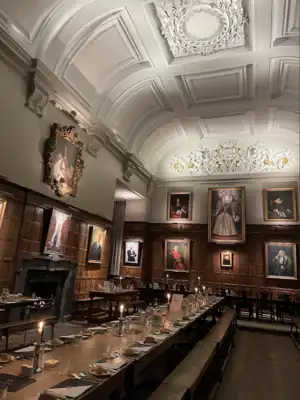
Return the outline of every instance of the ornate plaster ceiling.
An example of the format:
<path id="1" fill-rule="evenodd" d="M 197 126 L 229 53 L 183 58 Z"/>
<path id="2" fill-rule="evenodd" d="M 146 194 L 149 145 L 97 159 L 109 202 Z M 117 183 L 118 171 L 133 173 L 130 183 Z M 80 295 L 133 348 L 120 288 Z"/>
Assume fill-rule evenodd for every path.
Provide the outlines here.
<path id="1" fill-rule="evenodd" d="M 168 170 L 170 159 L 175 155 L 183 156 L 201 144 L 210 148 L 229 140 L 237 139 L 246 145 L 256 143 L 258 134 L 266 146 L 285 143 L 288 149 L 296 149 L 299 142 L 299 31 L 300 9 L 298 0 L 245 0 L 242 8 L 240 0 L 115 0 L 109 2 L 101 0 L 0 0 L 0 27 L 3 33 L 11 38 L 33 58 L 37 58 L 63 86 L 62 92 L 70 111 L 75 110 L 78 118 L 96 135 L 101 135 L 102 126 L 109 127 L 112 134 L 128 151 L 138 157 L 152 173 L 168 179 L 174 173 Z M 296 165 L 299 169 L 299 154 L 295 154 Z M 61 94 L 56 82 L 55 93 Z"/>

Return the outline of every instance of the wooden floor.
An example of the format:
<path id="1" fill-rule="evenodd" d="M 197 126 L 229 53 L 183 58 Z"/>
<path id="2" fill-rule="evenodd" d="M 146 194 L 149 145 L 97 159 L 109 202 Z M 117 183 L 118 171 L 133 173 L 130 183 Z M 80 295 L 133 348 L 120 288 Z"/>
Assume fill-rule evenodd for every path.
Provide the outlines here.
<path id="1" fill-rule="evenodd" d="M 293 344 L 292 339 L 288 336 L 273 335 L 268 333 L 264 333 L 244 331 L 238 331 L 236 335 L 235 348 L 232 353 L 221 384 L 214 400 L 292 400 L 300 399 L 300 353 Z"/>

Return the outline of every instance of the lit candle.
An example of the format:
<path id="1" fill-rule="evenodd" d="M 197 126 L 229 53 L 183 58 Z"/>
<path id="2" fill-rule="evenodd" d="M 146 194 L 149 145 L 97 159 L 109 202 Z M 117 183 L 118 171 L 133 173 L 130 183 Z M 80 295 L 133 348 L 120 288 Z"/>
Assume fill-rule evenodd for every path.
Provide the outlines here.
<path id="1" fill-rule="evenodd" d="M 196 286 L 195 290 L 196 296 L 198 292 L 198 288 Z"/>
<path id="2" fill-rule="evenodd" d="M 120 318 L 122 319 L 123 318 L 124 304 L 120 304 L 119 310 L 120 312 Z"/>
<path id="3" fill-rule="evenodd" d="M 39 337 L 39 344 L 41 343 L 44 329 L 44 321 L 40 321 L 38 325 L 38 331 L 40 336 Z"/>
<path id="4" fill-rule="evenodd" d="M 168 305 L 170 302 L 171 294 L 169 293 L 167 293 L 167 295 Z"/>
<path id="5" fill-rule="evenodd" d="M 204 285 L 203 287 L 203 291 L 205 291 L 206 287 Z"/>
<path id="6" fill-rule="evenodd" d="M 197 280 L 198 278 L 198 287 L 200 284 L 200 276 L 198 276 Z"/>
<path id="7" fill-rule="evenodd" d="M 169 275 L 167 273 L 166 278 L 166 283 L 168 284 Z"/>

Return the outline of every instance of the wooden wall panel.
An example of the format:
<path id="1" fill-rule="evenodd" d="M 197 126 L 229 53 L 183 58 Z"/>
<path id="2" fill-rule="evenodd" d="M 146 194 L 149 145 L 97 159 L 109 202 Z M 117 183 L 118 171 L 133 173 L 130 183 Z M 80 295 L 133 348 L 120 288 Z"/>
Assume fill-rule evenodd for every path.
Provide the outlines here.
<path id="1" fill-rule="evenodd" d="M 8 287 L 11 291 L 14 288 L 15 276 L 18 270 L 21 258 L 30 256 L 40 254 L 41 250 L 41 242 L 43 235 L 44 209 L 54 207 L 72 214 L 71 225 L 63 255 L 64 257 L 77 262 L 77 276 L 74 297 L 86 297 L 89 291 L 97 288 L 98 284 L 103 282 L 107 278 L 110 253 L 111 239 L 111 223 L 103 218 L 69 207 L 65 204 L 58 201 L 41 195 L 1 180 L 0 181 L 0 197 L 7 200 L 7 204 L 2 226 L 0 232 L 0 294 L 3 287 Z M 107 229 L 106 241 L 103 256 L 103 261 L 101 266 L 96 266 L 91 264 L 87 264 L 87 249 L 88 243 L 89 225 L 96 225 Z"/>
<path id="2" fill-rule="evenodd" d="M 247 288 L 254 289 L 268 289 L 275 291 L 282 289 L 295 290 L 300 290 L 300 280 L 266 279 L 265 274 L 264 251 L 264 243 L 269 240 L 293 241 L 297 243 L 298 270 L 300 275 L 300 225 L 277 226 L 265 225 L 250 225 L 246 227 L 246 240 L 245 244 L 227 245 L 208 243 L 207 225 L 193 224 L 180 225 L 176 224 L 148 224 L 143 226 L 144 236 L 148 239 L 146 256 L 144 260 L 142 275 L 149 278 L 148 281 L 155 280 L 165 280 L 164 263 L 164 239 L 181 238 L 190 239 L 190 274 L 176 272 L 176 273 L 169 272 L 170 279 L 178 279 L 196 283 L 197 276 L 201 276 L 201 283 L 213 286 L 221 285 L 239 289 Z M 233 251 L 233 268 L 229 269 L 221 268 L 220 263 L 220 253 L 225 250 Z M 125 227 L 126 236 L 130 237 L 132 233 L 136 231 L 136 223 L 126 222 Z"/>

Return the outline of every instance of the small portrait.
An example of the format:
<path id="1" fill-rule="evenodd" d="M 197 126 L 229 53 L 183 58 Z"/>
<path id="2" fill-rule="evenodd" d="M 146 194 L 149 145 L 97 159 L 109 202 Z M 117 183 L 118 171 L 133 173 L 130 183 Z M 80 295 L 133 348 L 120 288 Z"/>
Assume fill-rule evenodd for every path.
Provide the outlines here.
<path id="1" fill-rule="evenodd" d="M 1 229 L 5 212 L 7 201 L 6 201 L 2 199 L 0 199 L 0 229 Z"/>
<path id="2" fill-rule="evenodd" d="M 190 241 L 187 239 L 166 239 L 165 242 L 165 271 L 182 272 L 189 272 L 190 254 Z"/>
<path id="3" fill-rule="evenodd" d="M 233 253 L 228 251 L 223 251 L 220 253 L 221 263 L 221 267 L 228 268 L 232 268 L 233 266 Z"/>
<path id="4" fill-rule="evenodd" d="M 83 143 L 78 140 L 77 137 L 74 126 L 64 127 L 57 124 L 52 124 L 50 136 L 45 142 L 44 157 L 44 180 L 58 196 L 76 195 L 78 182 L 82 174 L 84 163 L 82 155 Z"/>
<path id="5" fill-rule="evenodd" d="M 170 220 L 187 220 L 191 219 L 191 193 L 187 192 L 172 192 L 174 193 L 169 193 L 168 202 L 168 214 L 167 219 Z"/>
<path id="6" fill-rule="evenodd" d="M 297 221 L 297 201 L 296 188 L 275 188 L 271 189 L 264 189 L 264 221 L 271 221 L 292 222 Z"/>
<path id="7" fill-rule="evenodd" d="M 297 280 L 297 264 L 296 245 L 295 243 L 281 242 L 265 242 L 265 256 L 266 278 L 288 279 Z"/>
<path id="8" fill-rule="evenodd" d="M 100 227 L 96 226 L 91 226 L 90 229 L 90 242 L 87 263 L 101 264 L 102 262 L 102 258 L 104 250 L 106 233 L 106 230 Z"/>
<path id="9" fill-rule="evenodd" d="M 52 209 L 48 231 L 46 237 L 46 242 L 44 250 L 44 253 L 55 254 L 63 254 L 63 250 L 66 243 L 70 227 L 71 221 L 71 215 L 60 211 L 56 209 Z"/>
<path id="10" fill-rule="evenodd" d="M 125 240 L 124 245 L 124 265 L 127 266 L 135 267 L 139 267 L 141 266 L 142 256 L 143 242 L 139 240 L 135 240 L 129 239 L 131 240 Z"/>
<path id="11" fill-rule="evenodd" d="M 213 189 L 209 189 L 208 206 L 208 239 L 210 242 L 223 243 L 241 243 L 245 241 L 245 188 L 215 188 Z"/>

